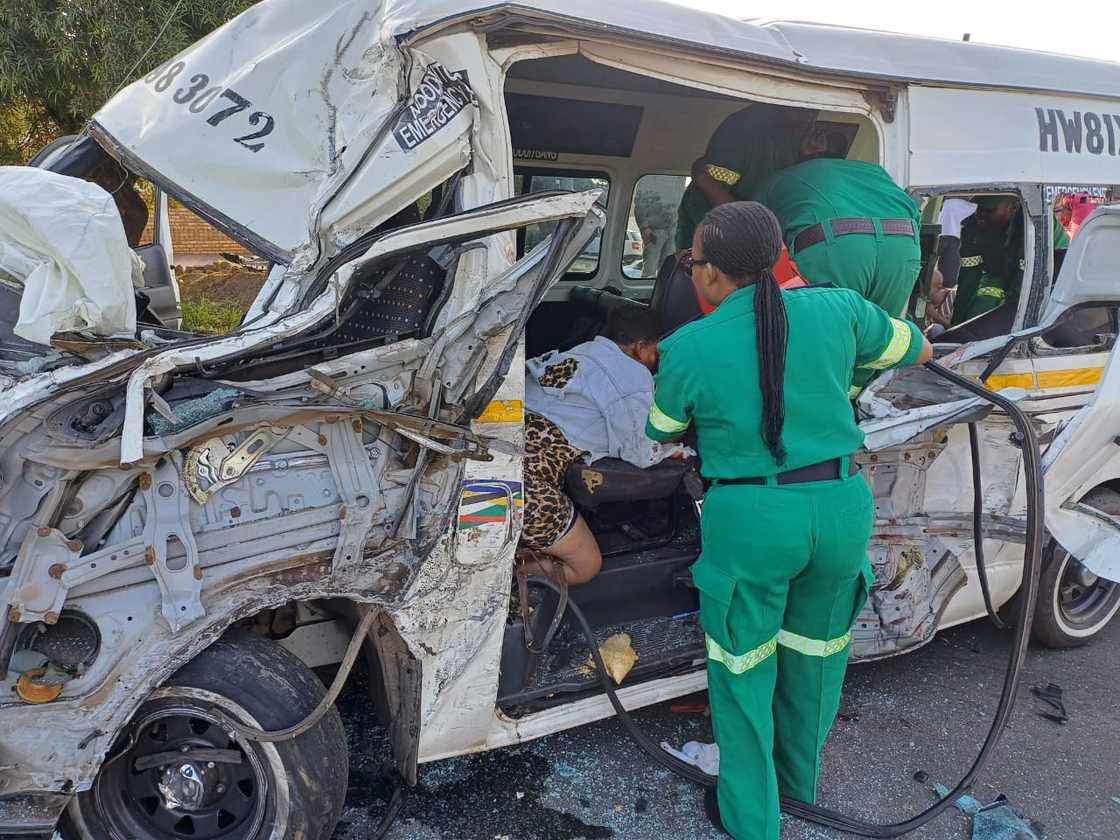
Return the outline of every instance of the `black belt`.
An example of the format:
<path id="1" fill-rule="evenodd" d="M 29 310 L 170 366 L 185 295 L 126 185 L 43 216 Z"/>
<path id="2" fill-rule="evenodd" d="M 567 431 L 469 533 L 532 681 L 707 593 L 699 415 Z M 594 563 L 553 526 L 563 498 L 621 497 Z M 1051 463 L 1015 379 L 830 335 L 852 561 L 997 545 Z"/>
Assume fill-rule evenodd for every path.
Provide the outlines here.
<path id="1" fill-rule="evenodd" d="M 835 458 L 829 460 L 777 474 L 775 483 L 782 485 L 830 480 L 834 480 L 841 477 L 842 458 Z M 767 483 L 767 477 L 748 477 L 746 478 L 720 478 L 713 480 L 720 485 L 763 485 Z M 849 459 L 848 477 L 859 471 L 859 464 L 853 459 Z"/>
<path id="2" fill-rule="evenodd" d="M 855 234 L 874 234 L 877 230 L 873 219 L 864 217 L 847 217 L 828 220 L 833 237 Z M 826 239 L 825 231 L 821 222 L 801 230 L 794 239 L 794 255 L 801 251 Z M 880 224 L 883 234 L 889 236 L 916 236 L 913 221 L 905 218 L 895 219 L 881 219 Z"/>

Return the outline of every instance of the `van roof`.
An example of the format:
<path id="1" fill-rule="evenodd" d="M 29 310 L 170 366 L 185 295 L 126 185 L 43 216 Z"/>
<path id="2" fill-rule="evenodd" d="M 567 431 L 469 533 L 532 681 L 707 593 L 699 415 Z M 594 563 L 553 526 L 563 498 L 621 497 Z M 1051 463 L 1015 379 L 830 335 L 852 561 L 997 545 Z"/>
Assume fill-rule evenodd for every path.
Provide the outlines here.
<path id="1" fill-rule="evenodd" d="M 901 82 L 959 85 L 1071 93 L 1116 99 L 1120 88 L 1120 63 L 1075 57 L 1053 53 L 809 23 L 742 21 L 657 0 L 531 0 L 490 3 L 478 0 L 391 0 L 387 21 L 393 34 L 411 39 L 465 21 L 485 29 L 528 28 L 568 37 L 592 37 L 597 34 L 621 34 L 662 44 L 670 42 L 688 50 L 787 65 L 800 70 Z"/>

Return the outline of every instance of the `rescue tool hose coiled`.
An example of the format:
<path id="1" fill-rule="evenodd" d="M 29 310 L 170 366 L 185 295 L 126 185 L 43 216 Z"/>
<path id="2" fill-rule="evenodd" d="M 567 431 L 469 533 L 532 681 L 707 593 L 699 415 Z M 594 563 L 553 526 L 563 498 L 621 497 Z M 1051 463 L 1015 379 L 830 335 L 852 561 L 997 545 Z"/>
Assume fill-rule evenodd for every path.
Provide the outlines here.
<path id="1" fill-rule="evenodd" d="M 1027 502 L 1023 580 L 1021 590 L 1020 611 L 1001 694 L 989 732 L 972 766 L 949 794 L 909 820 L 891 824 L 870 823 L 822 807 L 784 798 L 781 803 L 782 810 L 794 817 L 855 835 L 872 838 L 896 838 L 914 831 L 947 810 L 972 785 L 997 744 L 1010 718 L 1027 650 L 1039 582 L 1041 545 L 1043 540 L 1042 515 L 1043 492 L 1041 459 L 1036 433 L 1025 413 L 1012 401 L 931 361 L 925 365 L 933 373 L 990 402 L 1007 413 L 1017 430 L 1016 441 L 1022 450 Z M 632 739 L 658 764 L 685 778 L 707 787 L 715 787 L 716 778 L 670 755 L 637 727 L 622 703 L 607 673 L 593 630 L 577 603 L 569 599 L 568 607 L 588 642 L 599 680 L 617 716 Z M 559 594 L 559 586 L 547 578 L 533 577 L 529 583 L 546 587 Z M 976 543 L 981 543 L 980 522 L 974 520 Z M 971 449 L 974 460 L 978 458 L 978 446 Z"/>

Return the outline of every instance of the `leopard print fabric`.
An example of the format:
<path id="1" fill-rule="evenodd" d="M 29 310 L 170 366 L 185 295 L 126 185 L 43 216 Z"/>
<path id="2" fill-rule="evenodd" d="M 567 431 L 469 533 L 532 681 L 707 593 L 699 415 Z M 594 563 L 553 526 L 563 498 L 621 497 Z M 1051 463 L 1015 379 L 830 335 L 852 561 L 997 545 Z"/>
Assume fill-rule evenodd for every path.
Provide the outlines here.
<path id="1" fill-rule="evenodd" d="M 539 378 L 538 382 L 542 387 L 557 388 L 563 388 L 570 382 L 578 369 L 578 359 L 571 357 L 561 362 L 547 367 L 543 375 Z"/>
<path id="2" fill-rule="evenodd" d="M 540 550 L 548 548 L 568 533 L 575 521 L 576 513 L 573 501 L 563 492 L 564 474 L 569 465 L 583 459 L 586 453 L 572 446 L 557 426 L 541 415 L 525 411 L 525 458 L 523 467 L 525 487 L 525 507 L 521 542 L 528 547 Z M 578 360 L 570 358 L 547 368 L 538 381 L 544 387 L 562 388 L 570 382 L 578 367 Z"/>

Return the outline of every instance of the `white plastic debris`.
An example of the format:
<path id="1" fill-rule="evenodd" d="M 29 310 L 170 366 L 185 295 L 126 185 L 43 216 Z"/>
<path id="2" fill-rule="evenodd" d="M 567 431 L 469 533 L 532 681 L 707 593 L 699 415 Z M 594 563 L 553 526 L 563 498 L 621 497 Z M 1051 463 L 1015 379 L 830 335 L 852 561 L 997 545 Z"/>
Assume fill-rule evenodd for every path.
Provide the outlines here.
<path id="1" fill-rule="evenodd" d="M 718 776 L 720 759 L 718 744 L 691 741 L 684 744 L 679 751 L 666 742 L 661 742 L 660 747 L 671 755 L 682 761 L 698 768 L 709 775 Z"/>
<path id="2" fill-rule="evenodd" d="M 0 270 L 24 285 L 15 335 L 48 347 L 53 333 L 75 331 L 106 337 L 131 337 L 135 331 L 136 316 L 133 286 L 134 261 L 116 204 L 110 194 L 95 184 L 31 167 L 0 167 Z"/>

